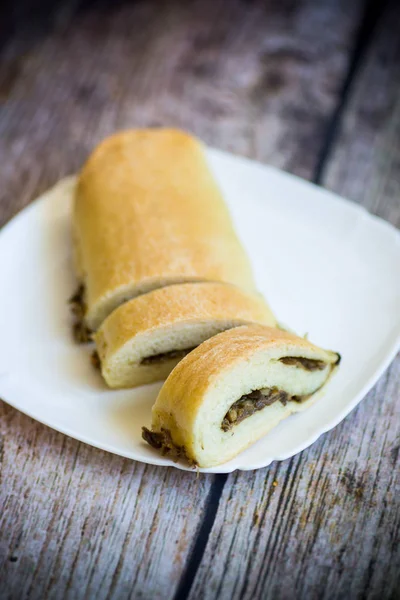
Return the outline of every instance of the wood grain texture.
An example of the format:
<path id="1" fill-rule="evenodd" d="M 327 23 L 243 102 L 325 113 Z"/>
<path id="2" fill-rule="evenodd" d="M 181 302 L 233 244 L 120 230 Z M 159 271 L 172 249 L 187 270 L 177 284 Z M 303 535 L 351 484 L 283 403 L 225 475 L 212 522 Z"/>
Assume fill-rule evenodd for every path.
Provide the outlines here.
<path id="1" fill-rule="evenodd" d="M 216 146 L 266 161 L 311 179 L 343 81 L 361 11 L 361 2 L 303 0 L 298 2 L 225 1 L 163 2 L 153 0 L 76 9 L 78 2 L 65 3 L 51 30 L 33 42 L 17 35 L 1 53 L 0 86 L 0 225 L 62 176 L 76 170 L 94 144 L 117 128 L 166 124 L 186 127 Z M 1 403 L 0 502 L 0 589 L 6 598 L 173 598 L 183 573 L 194 575 L 197 554 L 207 530 L 196 537 L 203 523 L 212 520 L 222 486 L 221 478 L 188 474 L 142 465 L 98 451 L 54 432 Z M 279 597 L 299 591 L 309 598 L 330 594 L 327 581 L 341 590 L 383 589 L 382 576 L 392 582 L 396 564 L 393 490 L 397 480 L 389 478 L 389 457 L 396 461 L 395 427 L 388 428 L 396 407 L 387 400 L 398 393 L 398 371 L 394 365 L 360 408 L 347 421 L 298 458 L 255 473 L 237 473 L 228 477 L 206 551 L 192 590 L 192 597 Z M 326 180 L 332 188 L 339 185 L 343 169 L 352 156 L 359 131 L 346 124 Z M 385 190 L 374 197 L 385 217 L 393 220 L 393 195 Z M 344 122 L 349 123 L 369 94 L 355 95 Z M 382 140 L 387 140 L 385 110 L 373 131 Z M 367 169 L 355 161 L 359 191 L 365 185 Z M 374 49 L 356 87 L 363 86 L 375 57 Z M 396 93 L 389 76 L 380 74 L 389 94 Z M 364 192 L 350 193 L 345 188 L 338 190 L 362 202 Z"/>
<path id="2" fill-rule="evenodd" d="M 325 170 L 324 185 L 335 192 L 346 196 L 352 200 L 361 204 L 371 212 L 400 227 L 400 90 L 399 75 L 400 53 L 400 37 L 396 28 L 400 18 L 400 7 L 392 0 L 388 7 L 373 45 L 370 49 L 360 71 L 355 88 Z"/>
<path id="3" fill-rule="evenodd" d="M 203 511 L 210 483 L 210 476 L 197 478 L 195 474 L 153 467 L 114 456 L 80 443 L 39 424 L 2 403 L 0 407 L 1 427 L 0 484 L 0 598 L 9 598 L 119 598 L 141 597 L 164 598 L 172 596 L 197 531 L 197 526 Z"/>
<path id="4" fill-rule="evenodd" d="M 200 568 L 189 598 L 264 598 L 285 599 L 396 598 L 400 588 L 400 519 L 398 494 L 400 487 L 399 463 L 400 429 L 398 417 L 400 413 L 400 357 L 398 357 L 359 407 L 342 423 L 307 450 L 290 460 L 255 473 L 235 473 L 228 478 Z M 400 89 L 397 75 L 400 58 L 400 46 L 397 27 L 400 11 L 393 3 L 388 9 L 353 87 L 346 109 L 341 130 L 335 143 L 323 183 L 335 191 L 348 196 L 396 225 L 400 225 L 400 154 L 399 149 Z"/>
<path id="5" fill-rule="evenodd" d="M 344 0 L 328 0 L 320 6 L 313 0 L 297 2 L 255 2 L 202 0 L 182 2 L 150 1 L 115 5 L 71 14 L 65 7 L 52 32 L 29 47 L 19 37 L 3 51 L 0 81 L 1 114 L 0 127 L 0 154 L 2 181 L 0 193 L 0 224 L 62 176 L 77 170 L 95 143 L 115 130 L 133 126 L 174 125 L 192 130 L 210 144 L 269 162 L 310 178 L 346 69 L 354 32 L 360 16 L 360 0 L 350 4 Z"/>

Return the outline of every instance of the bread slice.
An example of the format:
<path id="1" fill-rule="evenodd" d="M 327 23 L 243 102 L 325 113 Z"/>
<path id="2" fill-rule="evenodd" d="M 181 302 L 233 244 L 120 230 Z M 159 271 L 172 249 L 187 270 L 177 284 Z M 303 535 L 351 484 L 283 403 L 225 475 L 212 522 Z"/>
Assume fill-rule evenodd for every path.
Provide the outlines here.
<path id="1" fill-rule="evenodd" d="M 130 387 L 165 379 L 181 358 L 209 337 L 227 329 L 250 322 L 258 322 L 274 325 L 276 320 L 261 296 L 248 294 L 233 285 L 220 283 L 187 283 L 174 285 L 158 289 L 133 299 L 117 308 L 103 323 L 94 336 L 103 376 L 108 385 L 113 388 Z"/>
<path id="2" fill-rule="evenodd" d="M 172 456 L 183 456 L 200 467 L 211 467 L 228 461 L 267 433 L 283 419 L 294 413 L 308 408 L 319 397 L 316 393 L 326 384 L 340 357 L 337 353 L 321 349 L 306 340 L 280 330 L 258 325 L 248 325 L 226 331 L 207 340 L 184 358 L 173 370 L 164 384 L 153 408 L 152 431 L 143 428 L 143 436 L 151 445 Z"/>
<path id="3" fill-rule="evenodd" d="M 235 284 L 247 291 L 254 291 L 255 287 L 249 261 L 235 232 L 229 212 L 207 162 L 203 146 L 197 139 L 182 131 L 171 129 L 142 129 L 118 133 L 103 141 L 91 155 L 80 173 L 74 205 L 73 226 L 76 266 L 80 283 L 84 287 L 85 326 L 94 331 L 115 308 L 129 299 L 167 285 L 192 281 L 221 281 Z"/>

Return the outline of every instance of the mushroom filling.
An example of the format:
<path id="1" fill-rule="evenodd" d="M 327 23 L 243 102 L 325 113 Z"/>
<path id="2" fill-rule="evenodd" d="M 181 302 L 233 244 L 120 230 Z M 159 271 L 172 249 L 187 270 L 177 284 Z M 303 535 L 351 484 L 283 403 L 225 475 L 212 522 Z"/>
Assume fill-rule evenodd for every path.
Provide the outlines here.
<path id="1" fill-rule="evenodd" d="M 288 365 L 302 368 L 308 371 L 323 370 L 326 366 L 326 362 L 321 360 L 304 358 L 302 357 L 283 357 L 278 360 L 286 365 Z"/>
<path id="2" fill-rule="evenodd" d="M 276 387 L 271 387 L 253 391 L 248 394 L 244 395 L 234 403 L 230 407 L 221 423 L 221 430 L 228 431 L 234 426 L 238 424 L 255 413 L 272 404 L 279 401 L 284 406 L 290 401 L 301 402 L 309 398 L 311 395 L 297 396 L 288 394 L 287 392 Z"/>
<path id="3" fill-rule="evenodd" d="M 101 370 L 101 361 L 98 352 L 95 350 L 94 350 L 91 355 L 90 360 L 93 367 L 97 370 Z"/>
<path id="4" fill-rule="evenodd" d="M 166 362 L 173 359 L 178 359 L 180 360 L 193 350 L 197 346 L 181 350 L 174 350 L 167 352 L 154 355 L 143 358 L 140 363 L 142 365 L 150 365 L 162 363 Z"/>
<path id="5" fill-rule="evenodd" d="M 86 305 L 84 300 L 85 290 L 84 286 L 82 283 L 73 295 L 69 300 L 71 312 L 74 318 L 73 325 L 73 336 L 76 342 L 80 344 L 86 343 L 91 340 L 91 332 L 84 323 L 84 317 L 86 309 Z"/>
<path id="6" fill-rule="evenodd" d="M 187 455 L 184 447 L 174 444 L 170 431 L 162 427 L 161 431 L 157 432 L 152 431 L 145 427 L 142 427 L 142 438 L 151 446 L 156 449 L 161 450 L 162 455 L 166 455 L 176 462 L 180 458 L 185 458 L 191 465 L 195 465 L 194 461 L 190 459 Z"/>
<path id="7" fill-rule="evenodd" d="M 248 417 L 268 406 L 279 401 L 284 407 L 289 401 L 301 402 L 309 398 L 310 395 L 297 396 L 289 394 L 285 391 L 276 387 L 271 387 L 260 390 L 255 390 L 243 396 L 232 405 L 227 412 L 222 420 L 221 427 L 222 431 L 228 431 Z M 288 366 L 294 366 L 309 371 L 319 371 L 324 369 L 328 366 L 325 361 L 300 357 L 289 357 L 281 357 L 279 361 Z"/>

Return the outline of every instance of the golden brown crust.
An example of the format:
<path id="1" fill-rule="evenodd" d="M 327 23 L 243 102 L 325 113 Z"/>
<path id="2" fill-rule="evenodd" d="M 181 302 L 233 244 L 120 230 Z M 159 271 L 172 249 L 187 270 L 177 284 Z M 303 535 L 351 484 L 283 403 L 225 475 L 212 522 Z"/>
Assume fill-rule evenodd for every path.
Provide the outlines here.
<path id="1" fill-rule="evenodd" d="M 234 322 L 238 324 L 246 322 L 262 323 L 275 326 L 275 318 L 262 296 L 246 293 L 235 286 L 228 284 L 207 282 L 193 284 L 189 283 L 170 286 L 158 289 L 127 302 L 114 311 L 103 323 L 95 336 L 99 354 L 102 361 L 105 361 L 134 337 L 179 325 L 185 324 L 190 325 L 199 322 Z"/>
<path id="2" fill-rule="evenodd" d="M 222 281 L 233 283 L 247 290 L 254 290 L 254 283 L 249 262 L 235 233 L 229 213 L 207 163 L 202 145 L 196 139 L 181 131 L 169 129 L 144 129 L 119 133 L 101 143 L 84 165 L 79 179 L 74 209 L 74 234 L 77 269 L 86 287 L 87 321 L 89 327 L 96 329 L 105 316 L 123 300 L 167 284 L 201 280 Z"/>

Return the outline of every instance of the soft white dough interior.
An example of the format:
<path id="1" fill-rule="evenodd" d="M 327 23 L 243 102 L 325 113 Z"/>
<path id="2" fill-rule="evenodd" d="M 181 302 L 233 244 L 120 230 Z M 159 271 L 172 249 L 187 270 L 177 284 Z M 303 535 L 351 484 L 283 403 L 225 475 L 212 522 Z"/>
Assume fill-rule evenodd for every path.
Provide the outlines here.
<path id="1" fill-rule="evenodd" d="M 144 335 L 137 335 L 106 360 L 102 363 L 102 370 L 108 385 L 126 386 L 145 383 L 158 377 L 162 379 L 166 377 L 181 358 L 164 359 L 159 363 L 155 362 L 151 364 L 141 364 L 141 361 L 145 358 L 178 350 L 192 349 L 207 339 L 238 324 L 227 320 L 213 323 L 209 321 L 202 322 L 174 324 L 174 326 L 150 331 Z"/>
<path id="2" fill-rule="evenodd" d="M 313 394 L 325 383 L 331 371 L 331 365 L 327 364 L 323 370 L 309 371 L 295 365 L 286 365 L 278 360 L 279 357 L 268 360 L 261 354 L 251 365 L 247 362 L 239 364 L 219 379 L 217 384 L 210 388 L 196 417 L 194 437 L 195 441 L 195 451 L 200 463 L 210 464 L 223 462 L 247 447 L 251 443 L 264 435 L 284 418 L 292 413 L 302 411 L 315 401 L 317 394 L 302 402 L 289 401 L 285 406 L 278 401 L 246 418 L 227 431 L 221 429 L 222 420 L 231 406 L 243 396 L 255 390 L 274 387 L 284 390 L 290 395 L 300 396 Z M 294 352 L 291 356 L 297 356 Z"/>

